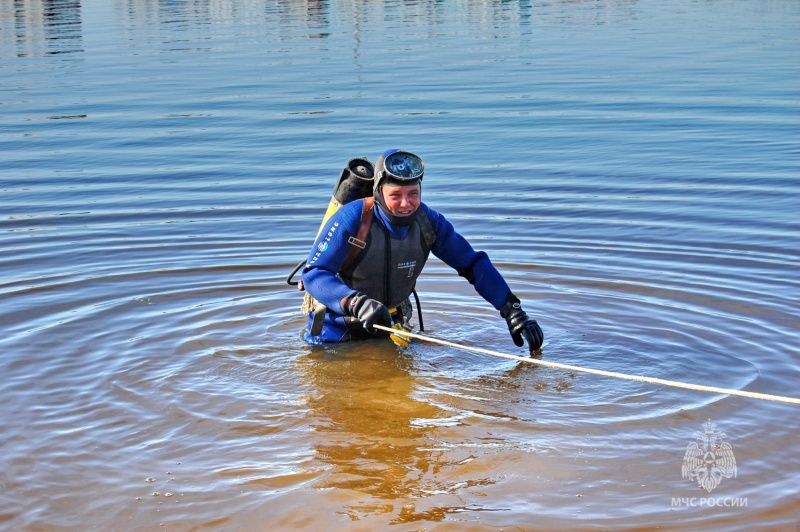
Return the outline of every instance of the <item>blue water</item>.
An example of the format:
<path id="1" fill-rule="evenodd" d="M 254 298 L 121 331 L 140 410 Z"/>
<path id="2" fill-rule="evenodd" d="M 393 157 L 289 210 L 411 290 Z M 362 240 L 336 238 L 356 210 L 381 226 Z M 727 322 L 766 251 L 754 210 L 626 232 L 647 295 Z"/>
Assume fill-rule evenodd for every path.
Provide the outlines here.
<path id="1" fill-rule="evenodd" d="M 476 248 L 485 250 L 545 332 L 544 361 L 797 398 L 800 372 L 800 3 L 793 0 L 452 2 L 326 1 L 0 0 L 0 449 L 0 526 L 13 530 L 321 530 L 795 530 L 800 526 L 798 406 L 565 372 L 419 341 L 404 350 L 380 341 L 313 350 L 302 342 L 301 294 L 285 282 L 293 266 L 306 256 L 341 169 L 348 159 L 398 147 L 420 154 L 427 164 L 422 200 L 443 213 Z M 432 258 L 418 283 L 427 334 L 448 341 L 520 356 L 498 314 L 451 270 Z M 709 492 L 681 473 L 688 447 L 710 418 L 732 448 L 738 468 Z"/>

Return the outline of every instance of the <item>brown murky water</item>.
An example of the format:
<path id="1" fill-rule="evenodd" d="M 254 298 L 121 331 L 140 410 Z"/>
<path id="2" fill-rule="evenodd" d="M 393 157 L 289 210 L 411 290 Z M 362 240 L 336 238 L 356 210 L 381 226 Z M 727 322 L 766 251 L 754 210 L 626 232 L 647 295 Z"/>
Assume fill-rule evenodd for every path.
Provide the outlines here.
<path id="1" fill-rule="evenodd" d="M 794 397 L 800 396 L 799 263 L 800 9 L 795 1 L 743 2 L 419 2 L 29 1 L 0 0 L 0 250 L 0 442 L 0 527 L 12 530 L 799 530 L 799 407 L 555 370 L 419 341 L 402 350 L 386 340 L 313 349 L 302 342 L 301 295 L 285 283 L 289 271 L 307 253 L 339 171 L 347 159 L 398 146 L 419 153 L 426 161 L 425 201 L 446 215 L 476 248 L 486 250 L 545 333 L 544 359 L 593 368 Z M 428 335 L 449 341 L 517 355 L 502 319 L 460 278 L 434 258 L 418 283 Z M 717 437 L 704 458 L 718 467 L 711 491 L 686 472 L 688 451 L 705 436 Z"/>

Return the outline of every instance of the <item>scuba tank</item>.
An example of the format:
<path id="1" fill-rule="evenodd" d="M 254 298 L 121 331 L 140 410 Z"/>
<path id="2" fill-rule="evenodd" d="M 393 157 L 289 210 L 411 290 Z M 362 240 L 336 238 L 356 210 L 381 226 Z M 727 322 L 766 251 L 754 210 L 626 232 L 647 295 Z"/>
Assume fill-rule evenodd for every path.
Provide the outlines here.
<path id="1" fill-rule="evenodd" d="M 373 195 L 374 166 L 367 158 L 355 158 L 349 160 L 346 167 L 342 171 L 333 192 L 333 196 L 329 204 L 317 234 L 317 238 L 327 221 L 341 206 L 358 199 L 362 199 Z"/>
<path id="2" fill-rule="evenodd" d="M 367 158 L 354 158 L 349 160 L 340 175 L 334 188 L 333 194 L 314 240 L 316 240 L 330 217 L 342 206 L 355 200 L 372 196 L 373 192 L 374 166 Z M 298 286 L 299 290 L 303 290 L 302 281 L 292 281 L 293 277 L 307 263 L 304 259 L 294 268 L 287 279 L 289 285 Z"/>

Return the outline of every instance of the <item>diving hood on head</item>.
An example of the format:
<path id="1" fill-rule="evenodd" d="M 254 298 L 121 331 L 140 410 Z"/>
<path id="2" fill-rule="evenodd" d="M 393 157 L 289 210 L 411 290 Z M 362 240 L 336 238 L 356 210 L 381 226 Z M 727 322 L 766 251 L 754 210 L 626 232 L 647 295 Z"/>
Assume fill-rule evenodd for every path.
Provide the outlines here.
<path id="1" fill-rule="evenodd" d="M 391 149 L 385 151 L 379 158 L 375 166 L 374 190 L 373 195 L 377 192 L 380 186 L 384 184 L 398 185 L 400 186 L 417 184 L 421 182 L 424 174 L 424 164 L 421 158 L 411 153 L 398 149 Z"/>
<path id="2" fill-rule="evenodd" d="M 375 166 L 375 172 L 373 196 L 380 209 L 393 225 L 408 226 L 412 224 L 416 218 L 418 211 L 406 216 L 396 216 L 387 207 L 382 193 L 381 186 L 386 185 L 401 186 L 421 184 L 424 173 L 424 163 L 417 155 L 397 149 L 391 149 L 384 152 L 379 158 Z"/>

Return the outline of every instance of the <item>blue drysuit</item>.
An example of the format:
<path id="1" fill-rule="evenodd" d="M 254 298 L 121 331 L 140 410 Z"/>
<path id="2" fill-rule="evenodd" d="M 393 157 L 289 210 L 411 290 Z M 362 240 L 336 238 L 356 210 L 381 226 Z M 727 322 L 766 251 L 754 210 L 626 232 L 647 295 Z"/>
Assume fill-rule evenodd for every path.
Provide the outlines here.
<path id="1" fill-rule="evenodd" d="M 327 309 L 321 332 L 316 337 L 309 334 L 314 318 L 314 312 L 310 313 L 305 338 L 309 343 L 338 342 L 354 339 L 345 324 L 345 315 L 340 303 L 342 299 L 356 291 L 360 291 L 358 286 L 347 286 L 337 274 L 350 250 L 349 238 L 357 235 L 360 226 L 363 200 L 357 200 L 343 206 L 329 218 L 314 244 L 302 274 L 305 290 Z M 455 231 L 451 223 L 441 214 L 421 203 L 419 208 L 427 216 L 436 235 L 436 240 L 431 249 L 434 255 L 453 268 L 472 283 L 478 293 L 498 311 L 502 308 L 510 291 L 508 285 L 494 266 L 485 252 L 475 251 L 469 243 Z M 410 227 L 391 224 L 380 208 L 374 205 L 372 224 L 381 224 L 387 229 L 391 239 L 404 240 L 408 234 Z"/>

